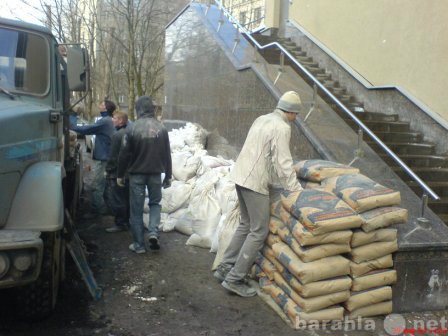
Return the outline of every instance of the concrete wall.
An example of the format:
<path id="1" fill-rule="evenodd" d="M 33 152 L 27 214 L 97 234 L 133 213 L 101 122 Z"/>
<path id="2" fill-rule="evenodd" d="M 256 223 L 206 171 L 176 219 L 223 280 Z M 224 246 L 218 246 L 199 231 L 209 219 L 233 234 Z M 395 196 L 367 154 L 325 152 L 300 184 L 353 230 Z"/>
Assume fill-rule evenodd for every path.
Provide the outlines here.
<path id="1" fill-rule="evenodd" d="M 448 86 L 448 68 L 445 63 L 448 50 L 448 0 L 434 0 L 430 1 L 420 0 L 411 1 L 403 0 L 390 1 L 384 0 L 360 0 L 356 1 L 346 0 L 294 0 L 289 9 L 289 17 L 298 23 L 374 86 L 390 85 L 402 87 L 437 113 L 444 119 L 448 121 L 448 101 L 445 97 L 445 91 Z M 274 4 L 276 0 L 266 0 L 267 9 Z"/>

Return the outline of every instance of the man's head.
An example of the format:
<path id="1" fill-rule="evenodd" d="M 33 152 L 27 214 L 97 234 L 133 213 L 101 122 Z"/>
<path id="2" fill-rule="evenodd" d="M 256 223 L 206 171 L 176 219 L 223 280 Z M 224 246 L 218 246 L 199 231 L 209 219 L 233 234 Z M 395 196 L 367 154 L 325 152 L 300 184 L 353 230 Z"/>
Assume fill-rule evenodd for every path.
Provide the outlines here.
<path id="1" fill-rule="evenodd" d="M 150 116 L 154 116 L 155 110 L 151 97 L 147 96 L 143 96 L 139 97 L 136 103 L 135 109 L 136 109 L 137 118 L 139 118 L 144 114 L 146 114 Z"/>
<path id="2" fill-rule="evenodd" d="M 113 118 L 112 119 L 113 123 L 116 128 L 122 127 L 127 124 L 128 118 L 128 117 L 127 113 L 119 111 L 115 111 L 113 114 Z"/>
<path id="3" fill-rule="evenodd" d="M 284 93 L 279 100 L 276 108 L 281 110 L 287 114 L 287 117 L 289 121 L 293 121 L 297 116 L 297 112 L 298 114 L 301 110 L 301 101 L 300 97 L 297 92 L 291 91 L 287 91 L 289 92 Z"/>
<path id="4" fill-rule="evenodd" d="M 116 106 L 113 102 L 108 100 L 104 100 L 100 105 L 100 112 L 106 112 L 111 116 L 112 116 L 114 111 L 116 110 Z"/>

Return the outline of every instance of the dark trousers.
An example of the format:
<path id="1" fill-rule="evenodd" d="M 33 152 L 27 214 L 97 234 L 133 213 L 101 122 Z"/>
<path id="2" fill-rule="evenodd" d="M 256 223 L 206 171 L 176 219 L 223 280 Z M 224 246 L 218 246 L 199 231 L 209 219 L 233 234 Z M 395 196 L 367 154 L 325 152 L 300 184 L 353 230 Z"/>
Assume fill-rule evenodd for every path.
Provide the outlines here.
<path id="1" fill-rule="evenodd" d="M 104 194 L 104 199 L 107 205 L 112 212 L 115 217 L 115 224 L 118 226 L 129 226 L 129 217 L 130 213 L 129 204 L 129 181 L 125 179 L 125 187 L 118 186 L 115 178 L 106 178 L 106 184 Z"/>

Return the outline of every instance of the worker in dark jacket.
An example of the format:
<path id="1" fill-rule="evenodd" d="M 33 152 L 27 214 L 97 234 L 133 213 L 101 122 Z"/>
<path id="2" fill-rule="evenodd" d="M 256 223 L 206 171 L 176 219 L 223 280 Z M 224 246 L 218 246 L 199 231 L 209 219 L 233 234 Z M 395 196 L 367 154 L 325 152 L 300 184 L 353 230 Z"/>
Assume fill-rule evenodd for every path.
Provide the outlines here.
<path id="1" fill-rule="evenodd" d="M 134 241 L 128 248 L 135 253 L 146 253 L 145 239 L 148 243 L 150 249 L 156 250 L 160 249 L 159 240 L 159 230 L 161 207 L 160 203 L 162 196 L 162 187 L 166 188 L 171 186 L 172 168 L 170 145 L 167 129 L 155 117 L 155 109 L 152 100 L 149 96 L 141 96 L 136 103 L 136 112 L 138 119 L 133 125 L 132 129 L 124 135 L 118 163 L 117 184 L 124 186 L 124 177 L 127 169 L 129 174 L 130 190 L 130 224 Z M 148 191 L 149 205 L 149 221 L 148 234 L 144 233 L 143 211 L 146 187 Z M 162 183 L 161 173 L 166 173 Z"/>
<path id="2" fill-rule="evenodd" d="M 127 230 L 129 223 L 129 181 L 126 175 L 125 178 L 125 186 L 124 188 L 117 185 L 117 176 L 118 158 L 121 146 L 123 136 L 128 131 L 128 117 L 127 113 L 119 111 L 115 111 L 112 118 L 115 128 L 117 131 L 112 137 L 111 147 L 109 159 L 106 166 L 106 185 L 104 195 L 104 199 L 107 205 L 114 215 L 115 217 L 115 222 L 112 227 L 106 228 L 106 232 L 113 233 Z"/>
<path id="3" fill-rule="evenodd" d="M 70 127 L 73 131 L 83 135 L 95 135 L 95 142 L 92 157 L 93 161 L 92 170 L 93 174 L 92 191 L 91 217 L 103 214 L 107 212 L 104 202 L 103 196 L 105 187 L 105 170 L 107 162 L 109 158 L 112 135 L 116 132 L 112 120 L 112 115 L 116 108 L 116 105 L 111 101 L 105 100 L 99 105 L 101 118 L 97 120 L 94 124 L 89 125 L 77 126 L 76 123 L 72 123 Z"/>

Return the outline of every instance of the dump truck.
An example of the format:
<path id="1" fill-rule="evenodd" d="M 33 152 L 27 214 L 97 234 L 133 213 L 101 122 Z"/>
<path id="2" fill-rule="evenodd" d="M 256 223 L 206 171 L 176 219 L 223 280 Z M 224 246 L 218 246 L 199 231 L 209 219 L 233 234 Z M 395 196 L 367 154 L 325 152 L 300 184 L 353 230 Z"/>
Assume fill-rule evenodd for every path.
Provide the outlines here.
<path id="1" fill-rule="evenodd" d="M 71 91 L 86 92 L 88 84 L 88 56 L 85 48 L 80 45 L 60 45 L 49 29 L 41 26 L 19 21 L 0 18 L 0 291 L 14 291 L 14 305 L 20 314 L 31 319 L 38 319 L 49 315 L 55 308 L 59 286 L 64 277 L 66 229 L 67 216 L 73 216 L 82 185 L 81 169 L 82 157 L 75 139 L 70 139 L 69 120 L 73 98 Z M 77 93 L 77 102 L 86 96 L 82 93 Z"/>

